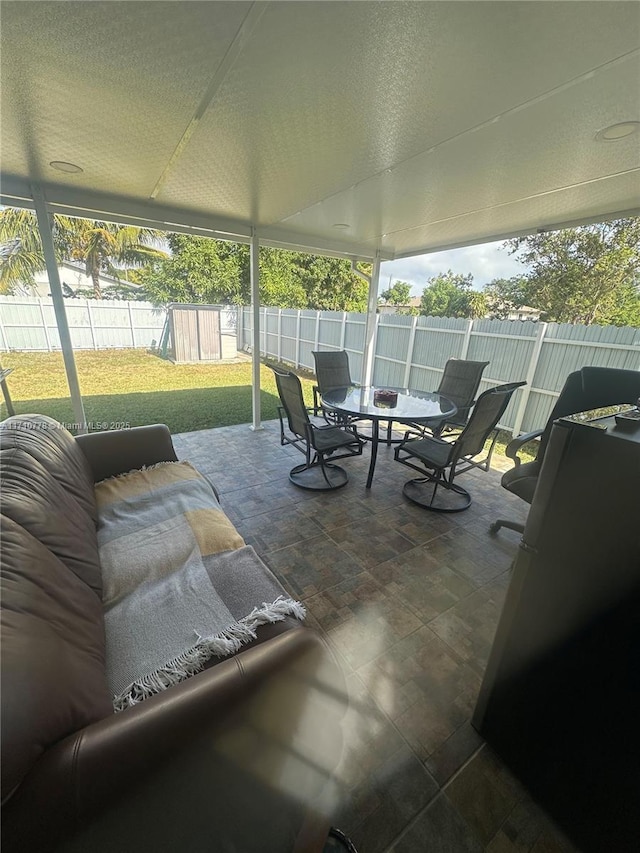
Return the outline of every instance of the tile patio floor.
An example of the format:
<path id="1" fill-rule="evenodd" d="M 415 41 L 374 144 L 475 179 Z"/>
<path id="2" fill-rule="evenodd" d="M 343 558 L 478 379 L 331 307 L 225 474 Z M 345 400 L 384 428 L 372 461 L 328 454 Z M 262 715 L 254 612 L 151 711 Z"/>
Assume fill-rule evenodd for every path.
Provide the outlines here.
<path id="1" fill-rule="evenodd" d="M 344 721 L 344 752 L 336 774 L 341 789 L 342 809 L 334 822 L 351 836 L 360 853 L 474 853 L 485 850 L 491 853 L 574 851 L 571 846 L 469 724 L 518 545 L 518 535 L 505 529 L 493 538 L 487 525 L 498 516 L 524 520 L 527 507 L 499 486 L 499 470 L 461 475 L 474 500 L 467 512 L 449 516 L 431 514 L 405 501 L 401 489 L 410 472 L 392 460 L 392 450 L 381 445 L 372 490 L 364 489 L 370 453 L 343 462 L 351 482 L 339 492 L 319 494 L 296 489 L 288 480 L 288 470 L 302 458 L 294 449 L 280 447 L 277 422 L 267 422 L 259 433 L 243 425 L 178 435 L 173 438 L 179 458 L 189 460 L 217 484 L 224 509 L 248 543 L 253 546 L 291 594 L 305 603 L 308 623 L 324 634 L 344 668 L 349 691 L 349 710 Z M 494 467 L 509 467 L 511 463 L 499 456 Z"/>

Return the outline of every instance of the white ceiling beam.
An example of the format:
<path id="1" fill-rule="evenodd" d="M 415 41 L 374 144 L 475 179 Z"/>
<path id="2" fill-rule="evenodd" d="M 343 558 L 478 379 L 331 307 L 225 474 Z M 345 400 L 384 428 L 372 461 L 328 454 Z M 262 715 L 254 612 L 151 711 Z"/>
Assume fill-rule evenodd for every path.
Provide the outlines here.
<path id="1" fill-rule="evenodd" d="M 514 231 L 503 232 L 492 234 L 475 239 L 441 244 L 433 247 L 423 248 L 413 251 L 396 253 L 395 259 L 404 259 L 429 254 L 506 240 L 521 237 L 525 237 L 535 233 L 544 232 L 549 232 L 595 224 L 601 222 L 609 221 L 626 218 L 632 218 L 640 216 L 640 207 L 621 211 L 602 213 L 595 216 L 542 225 Z"/>
<path id="2" fill-rule="evenodd" d="M 213 216 L 190 210 L 165 206 L 155 202 L 106 195 L 59 185 L 46 185 L 45 189 L 49 211 L 53 213 L 107 221 L 226 240 L 247 244 L 251 242 L 251 224 L 223 217 Z M 261 232 L 261 245 L 334 257 L 364 260 L 372 260 L 376 253 L 375 247 L 365 244 L 334 240 L 303 234 L 274 226 Z M 0 201 L 3 205 L 33 208 L 30 186 L 26 180 L 12 176 L 1 176 L 0 181 Z M 380 255 L 383 260 L 393 260 L 393 252 L 384 252 Z"/>
<path id="3" fill-rule="evenodd" d="M 291 250 L 302 251 L 329 256 L 359 260 L 374 260 L 378 247 L 371 243 L 352 243 L 342 240 L 327 239 L 319 236 L 290 230 L 276 226 L 272 226 L 260 230 L 260 244 Z M 394 252 L 381 250 L 380 254 L 381 260 L 394 260 Z"/>
<path id="4" fill-rule="evenodd" d="M 158 230 L 200 232 L 205 236 L 218 236 L 222 239 L 227 239 L 250 243 L 251 227 L 243 222 L 225 217 L 213 216 L 193 211 L 161 205 L 154 202 L 101 194 L 60 185 L 44 185 L 49 211 L 79 217 L 157 228 Z M 22 179 L 3 175 L 0 180 L 0 200 L 2 204 L 12 206 L 33 207 L 29 183 Z"/>
<path id="5" fill-rule="evenodd" d="M 156 198 L 184 151 L 196 130 L 201 119 L 211 104 L 226 77 L 250 36 L 266 8 L 267 3 L 256 3 L 252 4 L 227 50 L 182 136 L 167 163 L 151 194 L 152 199 Z"/>

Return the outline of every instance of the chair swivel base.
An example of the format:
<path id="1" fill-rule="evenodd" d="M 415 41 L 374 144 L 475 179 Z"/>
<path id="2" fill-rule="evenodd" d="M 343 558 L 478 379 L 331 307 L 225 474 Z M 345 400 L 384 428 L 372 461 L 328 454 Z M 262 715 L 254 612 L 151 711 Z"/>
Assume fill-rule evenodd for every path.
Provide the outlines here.
<path id="1" fill-rule="evenodd" d="M 520 533 L 524 533 L 524 525 L 520 523 L 503 519 L 499 519 L 490 525 L 489 530 L 490 533 L 495 534 L 503 527 Z"/>
<path id="2" fill-rule="evenodd" d="M 334 490 L 344 487 L 348 482 L 347 472 L 339 466 L 325 462 L 322 466 L 318 463 L 308 466 L 304 464 L 292 468 L 289 474 L 290 481 L 299 488 L 317 491 Z"/>
<path id="3" fill-rule="evenodd" d="M 465 511 L 471 504 L 471 496 L 467 491 L 458 485 L 426 478 L 417 478 L 404 483 L 403 493 L 406 498 L 427 510 L 435 512 L 450 513 Z"/>

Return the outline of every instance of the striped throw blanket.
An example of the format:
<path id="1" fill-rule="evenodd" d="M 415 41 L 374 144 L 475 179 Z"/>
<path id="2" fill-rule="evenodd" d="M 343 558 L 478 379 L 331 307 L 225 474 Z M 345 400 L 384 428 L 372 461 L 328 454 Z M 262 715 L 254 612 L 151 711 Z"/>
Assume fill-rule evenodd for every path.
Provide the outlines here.
<path id="1" fill-rule="evenodd" d="M 222 510 L 209 483 L 188 462 L 166 463 L 105 481 L 95 486 L 99 513 L 98 541 L 103 575 L 107 663 L 107 674 L 116 710 L 122 710 L 201 670 L 210 658 L 227 656 L 255 637 L 258 625 L 281 620 L 289 615 L 304 619 L 304 606 L 287 596 L 283 588 L 251 547 L 247 547 Z"/>

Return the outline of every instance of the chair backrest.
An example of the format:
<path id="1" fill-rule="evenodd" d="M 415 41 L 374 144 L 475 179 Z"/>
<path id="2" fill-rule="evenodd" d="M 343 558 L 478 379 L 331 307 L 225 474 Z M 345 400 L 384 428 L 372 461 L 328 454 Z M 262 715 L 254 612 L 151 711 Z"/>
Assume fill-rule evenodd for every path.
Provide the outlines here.
<path id="1" fill-rule="evenodd" d="M 470 409 L 474 402 L 483 372 L 489 362 L 473 361 L 453 358 L 447 361 L 437 392 L 452 401 L 458 407 L 458 413 L 449 421 L 463 425 L 467 423 Z"/>
<path id="2" fill-rule="evenodd" d="M 271 367 L 275 375 L 276 383 L 281 402 L 287 417 L 289 429 L 295 434 L 303 438 L 307 437 L 307 426 L 310 421 L 304 401 L 301 383 L 298 377 L 292 372 L 283 372 Z"/>
<path id="3" fill-rule="evenodd" d="M 600 407 L 626 403 L 635 404 L 640 396 L 640 370 L 635 370 L 590 366 L 586 366 L 581 369 L 585 405 L 583 411 Z"/>
<path id="4" fill-rule="evenodd" d="M 507 407 L 514 392 L 520 387 L 526 385 L 525 381 L 514 383 L 509 383 L 493 387 L 482 393 L 476 403 L 466 426 L 455 443 L 455 458 L 474 456 L 481 452 L 487 439 L 496 426 Z"/>
<path id="5" fill-rule="evenodd" d="M 557 419 L 583 411 L 617 404 L 634 403 L 640 395 L 640 371 L 601 367 L 588 366 L 569 374 L 550 415 L 541 437 L 536 458 L 540 463 L 544 457 L 553 424 Z"/>
<path id="6" fill-rule="evenodd" d="M 315 362 L 315 369 L 318 386 L 321 393 L 337 388 L 348 387 L 353 384 L 350 375 L 348 356 L 347 352 L 343 350 L 341 351 L 332 351 L 312 352 Z"/>

